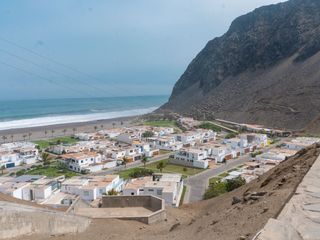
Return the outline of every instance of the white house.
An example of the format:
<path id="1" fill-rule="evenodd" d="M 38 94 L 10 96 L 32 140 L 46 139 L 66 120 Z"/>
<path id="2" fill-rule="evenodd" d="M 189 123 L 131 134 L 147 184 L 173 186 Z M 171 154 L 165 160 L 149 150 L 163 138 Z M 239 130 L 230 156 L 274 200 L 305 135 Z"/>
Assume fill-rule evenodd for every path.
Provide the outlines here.
<path id="1" fill-rule="evenodd" d="M 85 169 L 91 165 L 98 164 L 102 162 L 102 158 L 101 154 L 94 152 L 84 152 L 82 153 L 75 153 L 62 155 L 63 161 L 67 164 L 69 169 L 76 172 L 81 172 L 87 170 Z"/>
<path id="2" fill-rule="evenodd" d="M 179 142 L 176 142 L 175 138 L 173 137 L 168 136 L 164 136 L 162 137 L 161 137 L 153 139 L 155 148 L 162 149 L 160 150 L 176 151 L 182 148 L 183 146 L 183 144 Z"/>
<path id="3" fill-rule="evenodd" d="M 206 151 L 200 149 L 184 148 L 182 149 L 181 149 L 177 152 L 176 153 L 173 160 L 170 160 L 172 163 L 185 166 L 205 169 L 208 168 L 208 159 L 207 161 L 208 156 Z"/>
<path id="4" fill-rule="evenodd" d="M 106 175 L 104 176 L 100 176 L 80 177 L 72 178 L 65 181 L 61 185 L 61 191 L 72 194 L 79 195 L 82 200 L 88 201 L 92 201 L 102 197 L 102 196 L 107 194 L 110 190 L 114 189 L 116 191 L 121 192 L 123 185 L 123 181 L 119 177 L 119 175 Z"/>
<path id="5" fill-rule="evenodd" d="M 127 196 L 134 195 L 153 195 L 158 197 L 164 199 L 166 204 L 172 206 L 179 206 L 180 199 L 182 194 L 183 185 L 182 176 L 179 174 L 155 174 L 151 177 L 146 177 L 135 179 L 130 180 L 123 189 L 123 195 Z"/>

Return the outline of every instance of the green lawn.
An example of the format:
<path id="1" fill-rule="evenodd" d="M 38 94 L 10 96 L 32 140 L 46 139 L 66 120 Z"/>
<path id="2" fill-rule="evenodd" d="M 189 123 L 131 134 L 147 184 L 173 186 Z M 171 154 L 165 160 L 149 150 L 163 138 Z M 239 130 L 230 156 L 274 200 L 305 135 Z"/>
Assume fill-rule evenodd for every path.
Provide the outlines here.
<path id="1" fill-rule="evenodd" d="M 172 151 L 164 150 L 160 150 L 159 153 L 160 151 L 160 155 L 169 154 L 167 153 L 172 153 Z"/>
<path id="2" fill-rule="evenodd" d="M 157 120 L 153 121 L 148 121 L 144 122 L 144 126 L 145 125 L 156 127 L 177 127 L 177 125 L 175 121 L 167 120 Z"/>
<path id="3" fill-rule="evenodd" d="M 186 177 L 194 175 L 199 173 L 205 170 L 206 169 L 201 169 L 188 167 L 177 165 L 176 165 L 169 163 L 169 159 L 165 159 L 167 160 L 161 160 L 164 161 L 166 164 L 164 170 L 163 168 L 163 173 L 178 173 L 183 175 L 183 177 Z M 153 170 L 155 172 L 160 172 L 157 168 L 157 164 L 160 162 L 156 162 L 154 163 L 148 164 L 147 163 L 146 168 Z M 187 171 L 184 171 L 185 170 Z"/>
<path id="4" fill-rule="evenodd" d="M 120 178 L 126 179 L 130 179 L 130 177 L 131 179 L 130 174 L 136 170 L 136 169 L 140 169 L 138 168 L 133 168 L 129 169 L 123 170 L 117 173 L 118 175 L 119 173 Z"/>
<path id="5" fill-rule="evenodd" d="M 42 140 L 34 141 L 34 143 L 38 145 L 41 148 L 39 149 L 43 149 L 47 148 L 52 145 L 57 145 L 60 143 L 58 142 L 65 144 L 73 144 L 78 142 L 79 141 L 73 138 L 74 137 L 67 136 L 65 137 L 59 137 L 51 139 L 46 140 Z"/>
<path id="6" fill-rule="evenodd" d="M 183 178 L 197 174 L 205 170 L 206 169 L 200 169 L 188 167 L 181 166 L 168 163 L 169 161 L 169 159 L 165 159 L 167 160 L 161 160 L 164 161 L 166 163 L 165 167 L 162 172 L 165 173 L 175 173 L 182 174 Z M 130 179 L 130 173 L 131 173 L 137 168 L 130 168 L 132 169 L 128 169 L 118 172 L 121 178 L 126 179 Z M 158 162 L 151 163 L 146 165 L 146 168 L 151 170 L 156 173 L 159 173 L 160 171 L 157 167 Z"/>
<path id="7" fill-rule="evenodd" d="M 80 174 L 71 171 L 66 169 L 60 170 L 57 166 L 56 164 L 53 164 L 49 166 L 39 166 L 35 168 L 25 172 L 25 174 L 34 175 L 44 175 L 48 177 L 57 177 L 63 175 L 67 178 L 70 178 L 75 176 L 79 176 Z"/>

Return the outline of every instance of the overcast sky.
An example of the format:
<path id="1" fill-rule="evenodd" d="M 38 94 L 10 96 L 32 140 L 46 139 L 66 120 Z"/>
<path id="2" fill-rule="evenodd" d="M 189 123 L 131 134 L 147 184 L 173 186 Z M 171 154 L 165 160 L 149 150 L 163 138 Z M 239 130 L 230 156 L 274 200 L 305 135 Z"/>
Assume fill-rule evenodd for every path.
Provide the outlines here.
<path id="1" fill-rule="evenodd" d="M 117 96 L 130 95 L 155 95 L 170 94 L 172 87 L 194 57 L 205 45 L 208 41 L 226 32 L 233 19 L 260 6 L 281 2 L 278 0 L 121 0 L 2 0 L 0 4 L 0 99 L 25 99 L 67 97 Z"/>

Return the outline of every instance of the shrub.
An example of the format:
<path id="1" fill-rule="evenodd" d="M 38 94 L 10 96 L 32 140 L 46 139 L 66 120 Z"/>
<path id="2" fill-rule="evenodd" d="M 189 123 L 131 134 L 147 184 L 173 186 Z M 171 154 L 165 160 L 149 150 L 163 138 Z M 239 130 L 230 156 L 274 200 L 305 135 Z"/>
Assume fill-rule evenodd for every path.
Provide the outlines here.
<path id="1" fill-rule="evenodd" d="M 227 139 L 235 138 L 237 135 L 236 133 L 229 133 L 224 137 Z"/>
<path id="2" fill-rule="evenodd" d="M 239 177 L 229 180 L 226 181 L 226 189 L 228 192 L 233 191 L 233 190 L 238 188 L 246 184 L 245 178 L 244 180 L 243 178 L 239 176 Z"/>
<path id="3" fill-rule="evenodd" d="M 18 171 L 17 170 L 16 175 L 18 177 L 24 175 L 26 172 L 26 170 L 24 169 L 22 169 Z"/>

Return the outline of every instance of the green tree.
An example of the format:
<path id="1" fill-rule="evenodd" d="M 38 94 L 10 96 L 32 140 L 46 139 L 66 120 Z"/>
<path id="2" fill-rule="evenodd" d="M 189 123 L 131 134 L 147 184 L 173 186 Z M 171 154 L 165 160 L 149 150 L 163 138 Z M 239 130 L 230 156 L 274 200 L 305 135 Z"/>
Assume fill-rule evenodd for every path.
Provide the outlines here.
<path id="1" fill-rule="evenodd" d="M 31 140 L 32 133 L 30 132 L 28 133 L 29 141 Z"/>
<path id="2" fill-rule="evenodd" d="M 53 136 L 55 132 L 56 131 L 52 129 L 51 132 L 52 136 L 53 138 Z"/>
<path id="3" fill-rule="evenodd" d="M 128 162 L 129 164 L 129 159 L 127 157 L 123 157 L 122 161 L 123 160 L 122 162 L 126 169 Z"/>
<path id="4" fill-rule="evenodd" d="M 97 131 L 98 127 L 99 126 L 94 126 L 94 130 Z"/>
<path id="5" fill-rule="evenodd" d="M 246 184 L 246 183 L 245 179 L 240 176 L 239 177 L 232 179 L 226 181 L 226 189 L 228 192 L 233 191 L 233 190 L 238 188 Z"/>
<path id="6" fill-rule="evenodd" d="M 119 193 L 114 189 L 112 189 L 108 191 L 108 195 L 111 196 L 117 196 Z"/>
<path id="7" fill-rule="evenodd" d="M 42 158 L 43 165 L 46 166 L 50 165 L 51 159 L 51 158 L 50 154 L 49 154 L 45 152 L 43 152 L 41 156 Z"/>
<path id="8" fill-rule="evenodd" d="M 63 133 L 65 137 L 67 130 L 67 129 L 63 129 Z"/>
<path id="9" fill-rule="evenodd" d="M 7 137 L 8 136 L 2 136 L 3 142 L 6 143 Z"/>
<path id="10" fill-rule="evenodd" d="M 161 174 L 163 170 L 164 169 L 166 164 L 165 163 L 164 161 L 160 161 L 157 165 L 156 168 L 160 170 Z"/>
<path id="11" fill-rule="evenodd" d="M 144 138 L 150 138 L 154 136 L 154 133 L 151 131 L 147 131 L 143 133 L 142 136 Z"/>
<path id="12" fill-rule="evenodd" d="M 146 163 L 148 162 L 148 158 L 145 156 L 144 156 L 141 161 L 143 163 L 144 167 L 145 169 L 146 167 Z"/>

